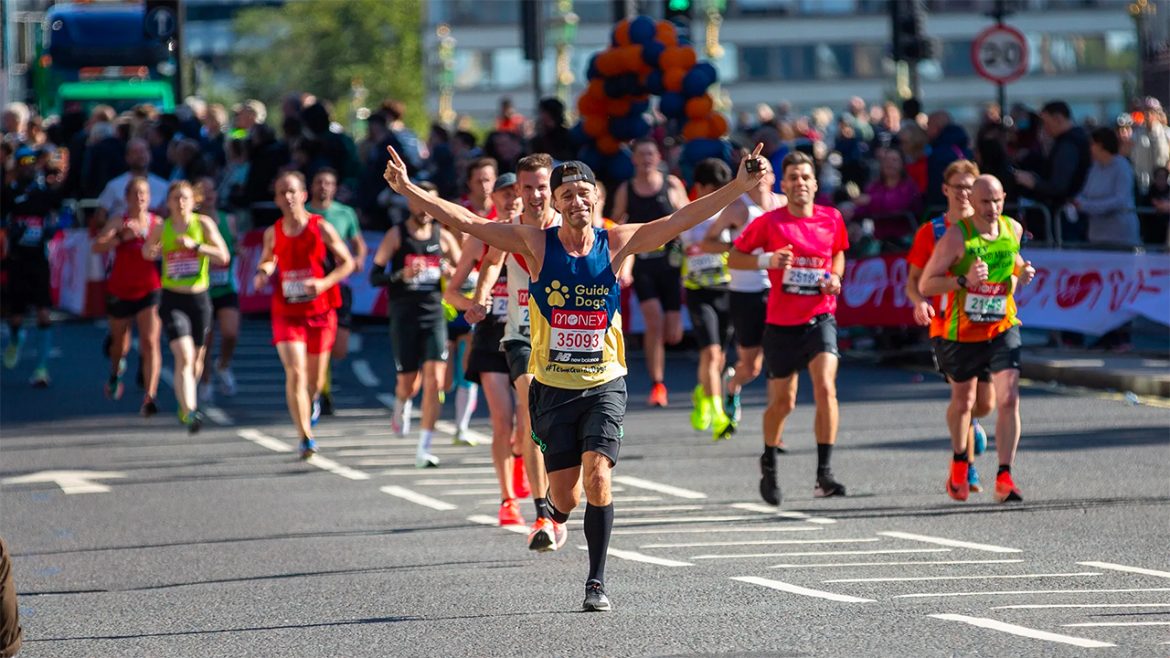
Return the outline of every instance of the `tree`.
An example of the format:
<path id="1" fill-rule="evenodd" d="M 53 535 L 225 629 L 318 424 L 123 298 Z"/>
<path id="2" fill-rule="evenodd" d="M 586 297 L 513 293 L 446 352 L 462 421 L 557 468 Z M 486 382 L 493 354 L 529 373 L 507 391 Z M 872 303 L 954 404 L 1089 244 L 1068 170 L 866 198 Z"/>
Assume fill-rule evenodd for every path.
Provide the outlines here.
<path id="1" fill-rule="evenodd" d="M 292 91 L 305 91 L 332 102 L 340 110 L 349 108 L 353 83 L 358 80 L 369 92 L 369 103 L 375 107 L 386 97 L 401 100 L 409 110 L 406 119 L 412 126 L 425 125 L 426 117 L 422 46 L 422 2 L 417 0 L 297 0 L 278 8 L 266 7 L 243 10 L 236 18 L 234 27 L 241 49 L 233 60 L 232 69 L 242 82 L 242 92 L 276 107 L 283 96 Z M 348 117 L 339 110 L 334 118 L 344 122 Z"/>

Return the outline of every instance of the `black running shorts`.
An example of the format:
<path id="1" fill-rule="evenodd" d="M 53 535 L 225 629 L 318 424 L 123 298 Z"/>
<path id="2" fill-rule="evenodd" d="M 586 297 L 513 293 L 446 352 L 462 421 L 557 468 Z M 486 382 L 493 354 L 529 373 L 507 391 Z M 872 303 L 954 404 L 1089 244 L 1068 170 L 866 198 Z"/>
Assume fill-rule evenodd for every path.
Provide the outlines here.
<path id="1" fill-rule="evenodd" d="M 510 375 L 510 381 L 514 384 L 522 376 L 529 373 L 528 367 L 531 350 L 531 344 L 521 341 L 512 340 L 502 343 L 509 369 Z"/>
<path id="2" fill-rule="evenodd" d="M 681 268 L 670 265 L 668 256 L 651 258 L 636 258 L 633 268 L 634 290 L 639 302 L 643 302 L 658 299 L 664 311 L 679 311 L 681 307 Z"/>
<path id="3" fill-rule="evenodd" d="M 819 354 L 826 353 L 839 356 L 837 341 L 837 325 L 834 317 L 829 314 L 823 314 L 815 317 L 807 323 L 801 325 L 783 326 L 768 324 L 764 330 L 763 341 L 767 378 L 786 378 L 808 367 L 809 363 Z"/>
<path id="4" fill-rule="evenodd" d="M 964 382 L 977 377 L 981 377 L 986 373 L 994 373 L 1010 369 L 1020 370 L 1021 346 L 1021 338 L 1018 326 L 1012 328 L 988 341 L 965 343 L 936 338 L 932 340 L 932 344 L 936 363 L 940 371 L 951 380 L 957 382 Z"/>
<path id="5" fill-rule="evenodd" d="M 394 355 L 396 371 L 400 373 L 419 371 L 423 363 L 431 361 L 446 361 L 448 355 L 447 344 L 447 324 L 440 316 L 429 323 L 421 322 L 417 315 L 396 312 L 392 309 L 390 315 L 390 330 L 392 347 Z"/>
<path id="6" fill-rule="evenodd" d="M 505 353 L 498 348 L 493 350 L 473 348 L 469 354 L 467 367 L 464 378 L 479 385 L 481 373 L 500 373 L 510 376 L 510 368 Z"/>
<path id="7" fill-rule="evenodd" d="M 184 337 L 191 337 L 196 348 L 201 348 L 205 343 L 212 321 L 212 304 L 207 291 L 196 293 L 184 293 L 163 289 L 159 305 L 159 314 L 168 342 Z"/>
<path id="8" fill-rule="evenodd" d="M 758 292 L 730 292 L 730 306 L 731 322 L 734 332 L 735 340 L 738 345 L 745 348 L 755 348 L 761 346 L 766 322 L 766 310 L 769 290 L 765 290 Z"/>
<path id="9" fill-rule="evenodd" d="M 546 471 L 551 472 L 579 466 L 583 452 L 594 451 L 606 456 L 612 465 L 616 465 L 624 432 L 623 427 L 627 398 L 624 376 L 612 381 L 589 389 L 579 390 L 557 388 L 534 382 L 529 392 L 530 413 L 532 421 L 532 439 L 542 451 Z"/>
<path id="10" fill-rule="evenodd" d="M 687 307 L 698 347 L 703 348 L 715 345 L 721 347 L 726 346 L 731 329 L 729 293 L 725 290 L 697 289 L 687 289 Z"/>
<path id="11" fill-rule="evenodd" d="M 160 304 L 161 290 L 154 290 L 138 299 L 124 300 L 110 295 L 107 300 L 107 313 L 111 318 L 120 319 L 126 319 L 135 317 L 140 312 Z"/>
<path id="12" fill-rule="evenodd" d="M 232 309 L 239 310 L 239 298 L 238 293 L 233 292 L 215 297 L 211 297 L 211 301 L 213 310 L 213 315 L 217 315 L 222 310 Z"/>
<path id="13" fill-rule="evenodd" d="M 47 263 L 42 266 L 38 263 L 30 266 L 9 267 L 6 294 L 6 305 L 9 312 L 13 314 L 24 314 L 29 308 L 44 309 L 51 309 L 53 305 L 51 295 L 50 268 Z"/>

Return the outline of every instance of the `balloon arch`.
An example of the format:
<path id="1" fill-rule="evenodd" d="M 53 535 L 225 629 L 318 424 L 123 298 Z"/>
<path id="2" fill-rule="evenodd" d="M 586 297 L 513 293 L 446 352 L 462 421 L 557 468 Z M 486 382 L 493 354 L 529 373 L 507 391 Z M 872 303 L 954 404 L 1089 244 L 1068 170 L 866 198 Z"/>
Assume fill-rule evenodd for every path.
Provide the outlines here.
<path id="1" fill-rule="evenodd" d="M 730 147 L 721 138 L 729 132 L 726 119 L 714 109 L 714 100 L 707 90 L 717 79 L 717 71 L 710 62 L 698 62 L 694 47 L 680 43 L 674 25 L 668 21 L 639 16 L 618 22 L 612 33 L 611 47 L 592 56 L 588 68 L 588 86 L 576 102 L 581 121 L 572 130 L 581 147 L 579 157 L 609 180 L 624 180 L 633 176 L 634 168 L 627 142 L 647 136 L 652 129 L 643 116 L 649 110 L 651 96 L 659 96 L 658 110 L 667 118 L 677 121 L 686 142 L 682 156 L 684 162 L 691 165 L 709 157 L 728 158 Z"/>

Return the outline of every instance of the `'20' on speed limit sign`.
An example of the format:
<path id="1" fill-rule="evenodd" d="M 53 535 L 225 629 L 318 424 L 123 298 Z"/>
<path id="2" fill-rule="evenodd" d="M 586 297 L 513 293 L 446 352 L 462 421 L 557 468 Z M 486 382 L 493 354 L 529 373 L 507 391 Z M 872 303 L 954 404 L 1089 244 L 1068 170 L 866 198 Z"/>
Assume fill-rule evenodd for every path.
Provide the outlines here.
<path id="1" fill-rule="evenodd" d="M 1028 46 L 1023 34 L 1014 28 L 1004 25 L 996 25 L 986 29 L 979 34 L 972 44 L 971 57 L 976 72 L 982 77 L 996 83 L 1003 84 L 1016 80 L 1027 72 L 1028 64 Z"/>

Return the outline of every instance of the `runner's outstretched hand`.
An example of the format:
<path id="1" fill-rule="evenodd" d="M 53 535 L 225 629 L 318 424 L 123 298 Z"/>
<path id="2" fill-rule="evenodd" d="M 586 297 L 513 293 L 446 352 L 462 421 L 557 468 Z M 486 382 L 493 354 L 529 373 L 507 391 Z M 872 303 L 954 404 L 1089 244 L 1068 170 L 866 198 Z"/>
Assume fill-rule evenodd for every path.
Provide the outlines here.
<path id="1" fill-rule="evenodd" d="M 387 146 L 387 151 L 390 156 L 384 171 L 384 178 L 390 187 L 396 192 L 400 194 L 404 193 L 406 185 L 409 181 L 406 165 L 392 146 Z"/>
<path id="2" fill-rule="evenodd" d="M 770 164 L 767 159 L 761 156 L 763 145 L 760 141 L 751 153 L 741 161 L 735 182 L 745 191 L 757 187 L 760 181 L 768 175 Z"/>

